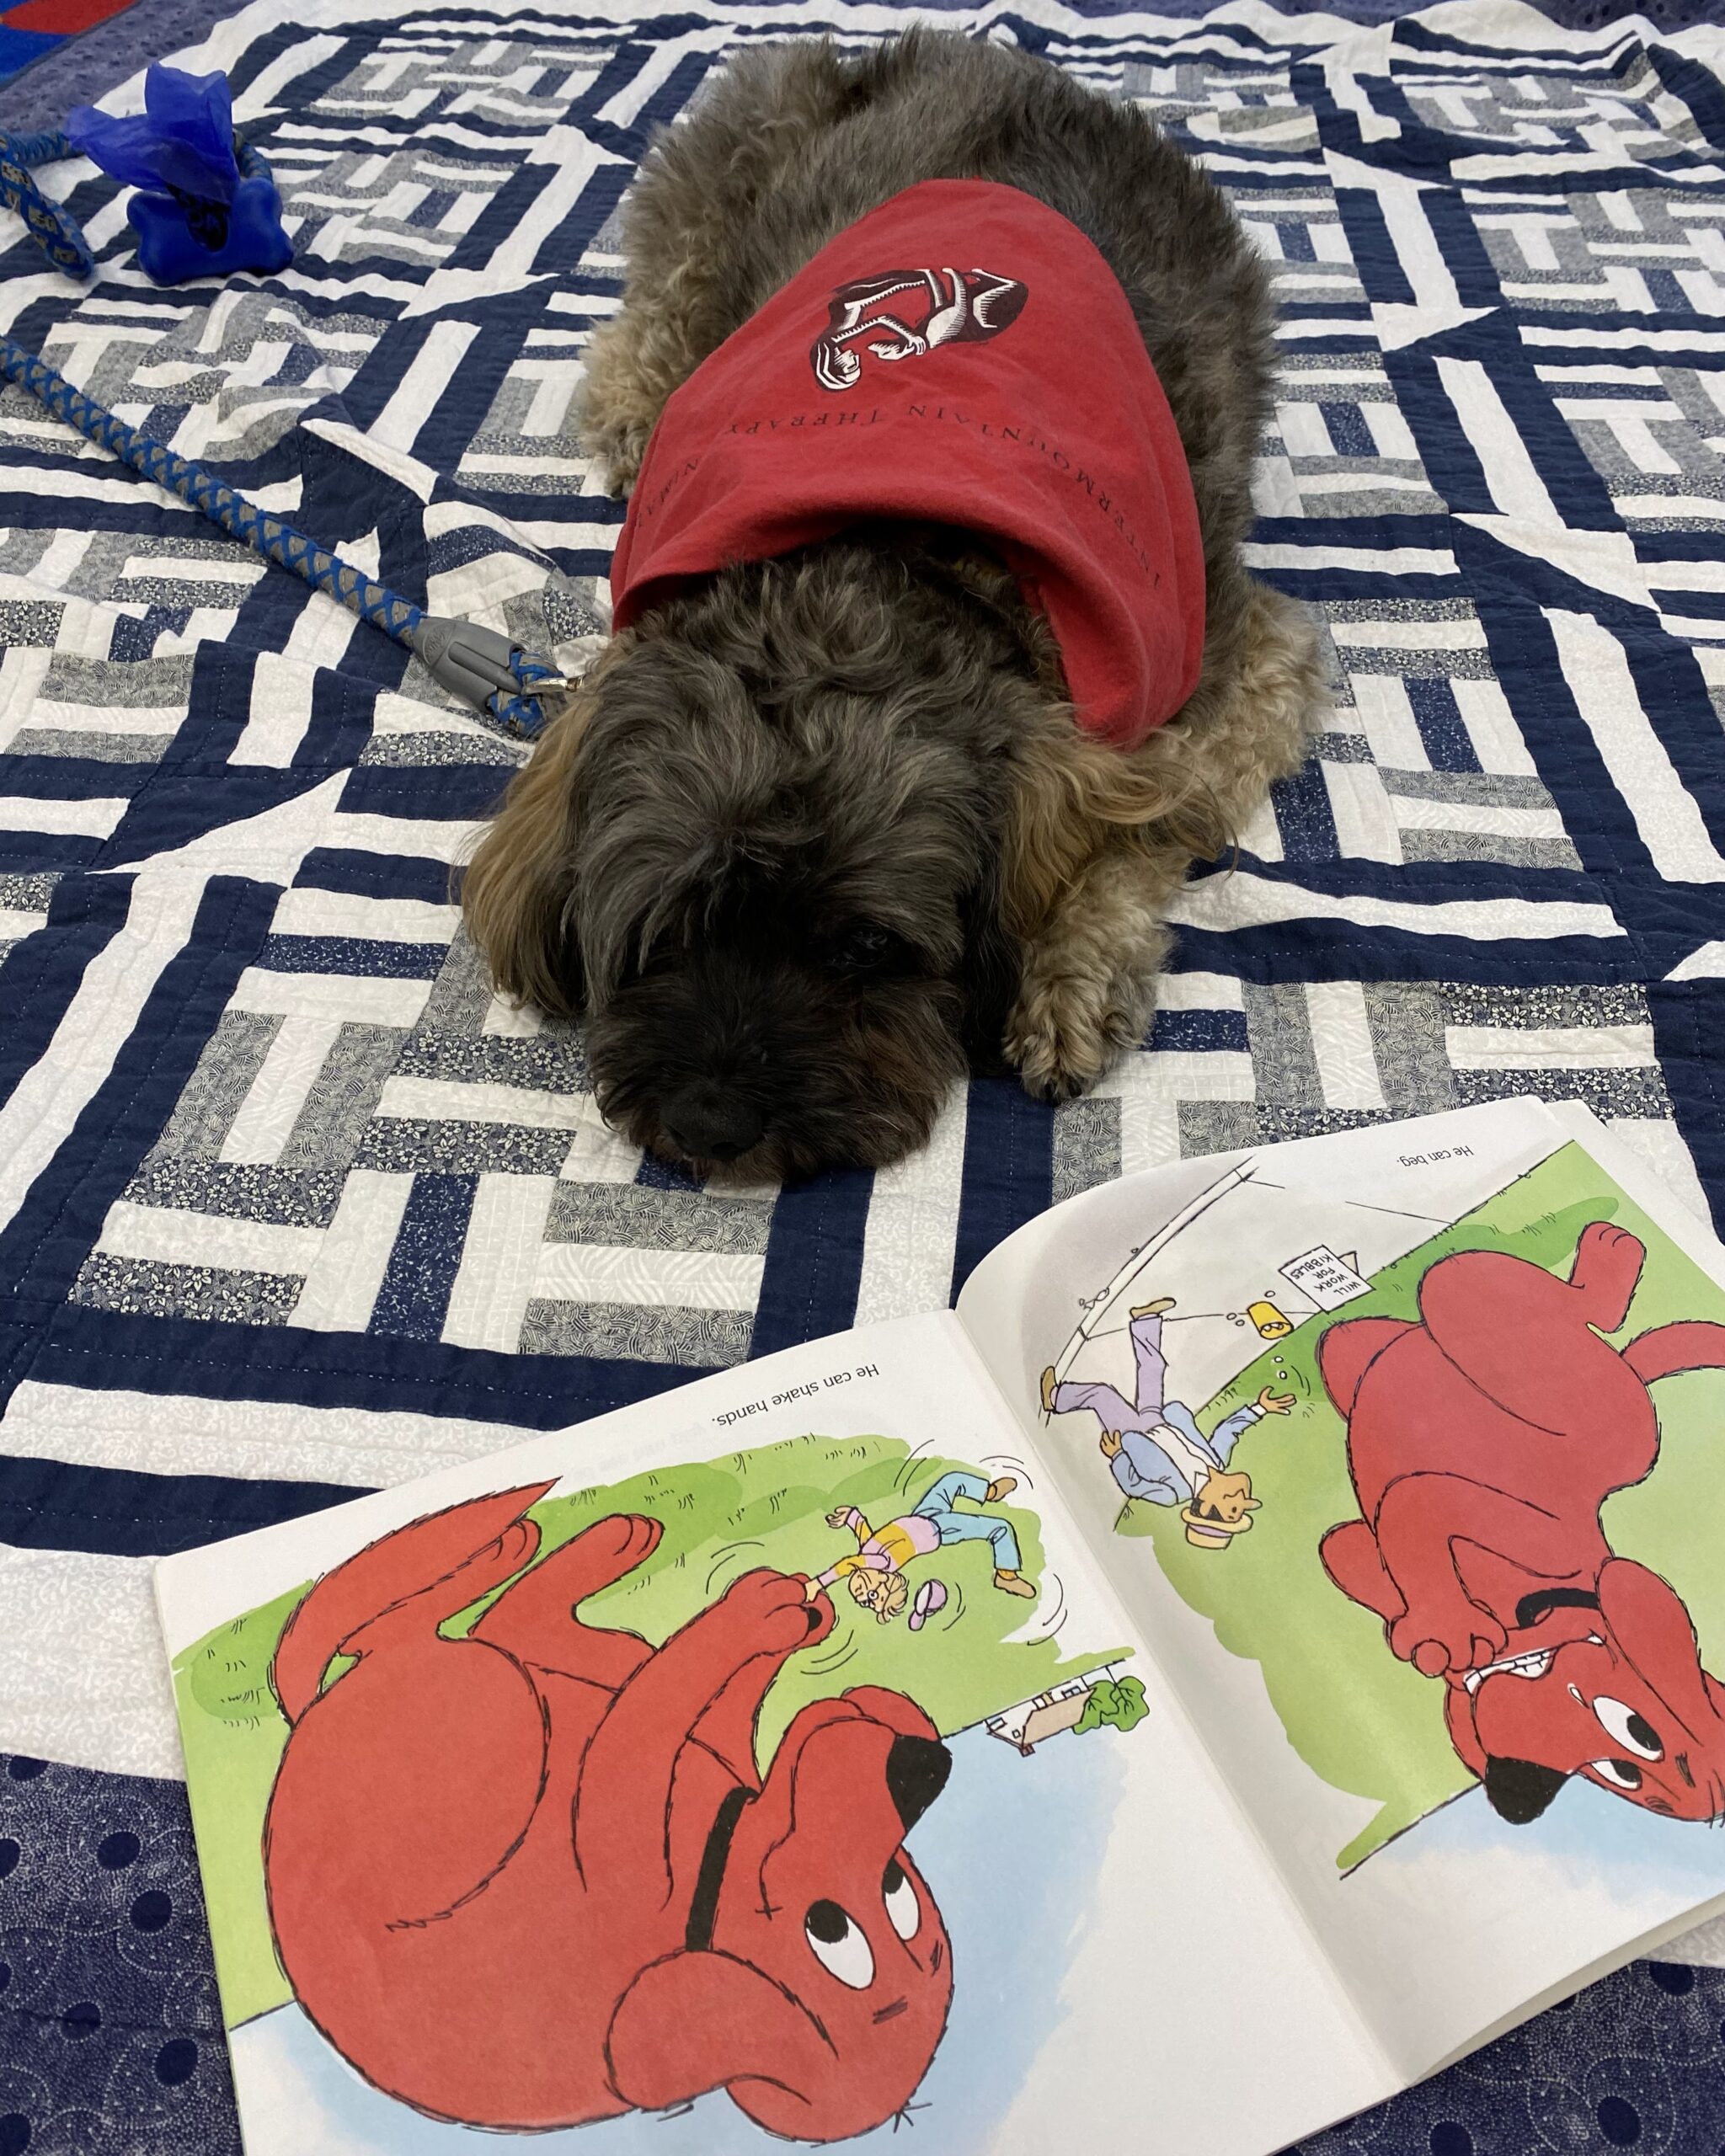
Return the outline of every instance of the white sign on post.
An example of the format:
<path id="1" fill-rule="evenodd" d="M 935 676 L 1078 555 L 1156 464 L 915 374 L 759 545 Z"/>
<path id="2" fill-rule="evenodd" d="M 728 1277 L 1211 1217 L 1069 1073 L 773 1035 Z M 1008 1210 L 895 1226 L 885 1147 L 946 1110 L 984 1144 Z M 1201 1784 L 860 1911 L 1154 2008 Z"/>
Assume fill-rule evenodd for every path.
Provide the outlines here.
<path id="1" fill-rule="evenodd" d="M 1283 1276 L 1323 1310 L 1333 1310 L 1370 1291 L 1370 1283 L 1326 1246 L 1318 1246 L 1278 1268 Z"/>

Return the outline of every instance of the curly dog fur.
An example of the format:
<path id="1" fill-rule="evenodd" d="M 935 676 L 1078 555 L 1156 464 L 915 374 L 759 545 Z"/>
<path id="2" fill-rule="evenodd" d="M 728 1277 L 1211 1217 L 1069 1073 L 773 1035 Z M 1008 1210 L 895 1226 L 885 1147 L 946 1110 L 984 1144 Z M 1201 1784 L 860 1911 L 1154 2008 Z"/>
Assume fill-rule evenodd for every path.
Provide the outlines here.
<path id="1" fill-rule="evenodd" d="M 967 1070 L 1012 1065 L 1033 1092 L 1058 1100 L 1084 1090 L 1146 1032 L 1169 937 L 1162 914 L 1194 857 L 1215 858 L 1278 778 L 1300 765 L 1324 704 L 1314 636 L 1298 608 L 1246 574 L 1250 472 L 1271 383 L 1273 311 L 1264 272 L 1219 189 L 1140 114 L 1017 51 L 919 29 L 852 57 L 818 41 L 759 51 L 730 64 L 686 122 L 660 136 L 626 205 L 624 305 L 589 345 L 585 434 L 615 494 L 628 491 L 664 403 L 704 358 L 846 227 L 914 183 L 942 177 L 999 181 L 1039 198 L 1087 233 L 1121 281 L 1176 418 L 1197 494 L 1208 589 L 1202 678 L 1183 711 L 1127 754 L 1074 723 L 1053 638 L 980 543 L 947 530 L 862 528 L 781 559 L 728 568 L 620 632 L 572 691 L 486 835 L 465 880 L 466 915 L 504 991 L 582 1018 L 601 1107 L 631 1139 L 673 1157 L 782 1176 L 895 1161 L 925 1139 L 948 1090 Z"/>

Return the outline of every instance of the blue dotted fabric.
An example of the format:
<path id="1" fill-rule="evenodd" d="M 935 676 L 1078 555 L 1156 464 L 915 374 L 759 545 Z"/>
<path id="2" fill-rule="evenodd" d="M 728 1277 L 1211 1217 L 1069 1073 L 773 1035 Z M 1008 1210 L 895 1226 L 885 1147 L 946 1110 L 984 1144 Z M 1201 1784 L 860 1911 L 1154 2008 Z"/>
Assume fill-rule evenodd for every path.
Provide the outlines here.
<path id="1" fill-rule="evenodd" d="M 0 1756 L 0 2156 L 241 2156 L 189 1816 L 181 1785 Z M 1656 1962 L 1632 1965 L 1401 2098 L 1301 2144 L 1300 2156 L 1584 2156 L 1633 2148 L 1642 2156 L 1725 2156 L 1725 1972 Z M 1226 2039 L 1249 2071 L 1249 2031 Z"/>
<path id="2" fill-rule="evenodd" d="M 1725 1972 L 1658 1961 L 1630 1966 L 1391 2103 L 1301 2144 L 1302 2156 L 1593 2156 L 1632 2148 L 1642 2156 L 1725 2156 Z"/>
<path id="3" fill-rule="evenodd" d="M 189 1814 L 181 1785 L 0 1755 L 0 2156 L 239 2156 L 240 2147 Z"/>

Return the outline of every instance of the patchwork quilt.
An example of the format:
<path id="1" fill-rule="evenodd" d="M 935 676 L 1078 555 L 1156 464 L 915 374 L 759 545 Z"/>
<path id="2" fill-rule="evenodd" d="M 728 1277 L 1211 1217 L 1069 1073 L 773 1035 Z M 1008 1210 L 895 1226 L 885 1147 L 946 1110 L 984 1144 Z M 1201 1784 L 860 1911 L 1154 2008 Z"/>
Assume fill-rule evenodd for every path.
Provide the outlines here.
<path id="1" fill-rule="evenodd" d="M 1258 468 L 1253 565 L 1320 620 L 1335 702 L 1318 753 L 1246 832 L 1238 864 L 1196 874 L 1179 903 L 1180 947 L 1150 1037 L 1087 1100 L 1051 1111 L 1001 1081 L 953 1099 L 927 1151 L 892 1171 L 722 1193 L 643 1159 L 601 1123 L 575 1034 L 498 1001 L 459 925 L 451 879 L 522 751 L 446 696 L 400 648 L 122 469 L 14 387 L 0 395 L 0 2151 L 223 2153 L 237 2147 L 147 1573 L 151 1559 L 409 1476 L 812 1336 L 944 1303 L 986 1248 L 1058 1197 L 1182 1155 L 1525 1091 L 1586 1100 L 1703 1215 L 1725 1198 L 1725 31 L 1562 30 L 1514 0 L 1461 0 L 1374 28 L 1239 0 L 1199 19 L 1004 0 L 940 19 L 1038 51 L 1156 116 L 1226 187 L 1276 275 L 1282 368 Z M 651 131 L 678 117 L 730 51 L 791 32 L 873 38 L 905 17 L 862 0 L 702 0 L 656 19 L 606 0 L 254 0 L 181 63 L 229 72 L 240 124 L 274 163 L 298 259 L 276 280 L 161 291 L 136 270 L 115 188 L 81 163 L 48 170 L 100 259 L 88 289 L 49 273 L 13 219 L 0 232 L 0 326 L 149 435 L 173 443 L 429 610 L 497 627 L 576 671 L 602 641 L 618 508 L 584 462 L 572 418 L 586 336 L 618 302 L 617 207 Z M 1725 2141 L 1725 1976 L 1670 1963 L 1638 1970 L 1323 2145 L 1340 2149 L 1701 2148 Z"/>

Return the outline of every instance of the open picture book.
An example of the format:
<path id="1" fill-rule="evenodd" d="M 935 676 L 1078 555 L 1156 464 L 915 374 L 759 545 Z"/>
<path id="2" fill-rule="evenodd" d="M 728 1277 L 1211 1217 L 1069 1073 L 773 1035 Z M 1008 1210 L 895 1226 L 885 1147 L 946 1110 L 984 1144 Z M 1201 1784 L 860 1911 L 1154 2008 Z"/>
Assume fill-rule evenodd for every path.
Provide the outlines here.
<path id="1" fill-rule="evenodd" d="M 248 2156 L 409 2156 L 508 2146 L 713 2156 L 899 2131 L 936 2153 L 1091 2148 L 1258 2156 L 1381 2100 L 1725 1904 L 1725 1250 L 1686 1206 L 1583 1108 L 1516 1100 L 1159 1168 L 1076 1197 L 1012 1235 L 973 1273 L 955 1310 L 838 1335 L 378 1495 L 163 1561 L 156 1575 Z"/>

